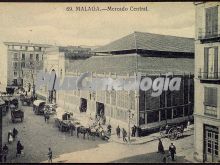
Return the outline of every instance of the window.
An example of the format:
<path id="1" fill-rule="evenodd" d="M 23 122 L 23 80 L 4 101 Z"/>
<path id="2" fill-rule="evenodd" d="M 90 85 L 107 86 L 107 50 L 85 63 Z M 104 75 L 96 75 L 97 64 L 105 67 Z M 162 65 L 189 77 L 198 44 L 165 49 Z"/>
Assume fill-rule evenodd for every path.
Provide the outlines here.
<path id="1" fill-rule="evenodd" d="M 30 60 L 33 60 L 33 54 L 30 54 Z"/>
<path id="2" fill-rule="evenodd" d="M 167 119 L 172 119 L 172 109 L 167 109 Z"/>
<path id="3" fill-rule="evenodd" d="M 205 91 L 204 93 L 205 97 L 204 95 L 205 100 L 204 101 L 204 105 L 208 106 L 217 107 L 217 88 L 209 87 L 205 87 Z"/>
<path id="4" fill-rule="evenodd" d="M 25 55 L 26 54 L 22 53 L 22 60 L 25 60 Z"/>
<path id="5" fill-rule="evenodd" d="M 14 53 L 14 60 L 18 60 L 18 54 L 16 53 Z"/>
<path id="6" fill-rule="evenodd" d="M 24 68 L 25 66 L 25 62 L 21 62 L 21 67 Z"/>
<path id="7" fill-rule="evenodd" d="M 145 113 L 140 113 L 139 125 L 140 124 L 141 125 L 145 124 Z"/>
<path id="8" fill-rule="evenodd" d="M 36 54 L 36 61 L 39 61 L 39 54 Z"/>
<path id="9" fill-rule="evenodd" d="M 14 75 L 14 77 L 17 77 L 17 72 L 15 70 Z"/>
<path id="10" fill-rule="evenodd" d="M 150 111 L 148 112 L 147 113 L 147 123 L 149 123 L 158 122 L 159 120 L 159 111 Z"/>
<path id="11" fill-rule="evenodd" d="M 216 7 L 211 7 L 206 9 L 206 20 L 205 24 L 206 30 L 206 36 L 213 36 L 217 34 L 218 34 L 218 6 L 214 6 Z"/>
<path id="12" fill-rule="evenodd" d="M 217 116 L 217 88 L 205 87 L 204 90 L 204 98 L 205 114 L 213 116 Z"/>
<path id="13" fill-rule="evenodd" d="M 212 47 L 210 48 L 205 48 L 204 51 L 204 74 L 205 78 L 218 78 L 218 47 Z"/>
<path id="14" fill-rule="evenodd" d="M 178 108 L 173 108 L 173 118 L 175 118 L 182 117 L 184 112 L 183 111 L 183 107 L 176 107 Z"/>
<path id="15" fill-rule="evenodd" d="M 14 69 L 17 69 L 18 67 L 18 63 L 16 62 L 13 63 Z"/>

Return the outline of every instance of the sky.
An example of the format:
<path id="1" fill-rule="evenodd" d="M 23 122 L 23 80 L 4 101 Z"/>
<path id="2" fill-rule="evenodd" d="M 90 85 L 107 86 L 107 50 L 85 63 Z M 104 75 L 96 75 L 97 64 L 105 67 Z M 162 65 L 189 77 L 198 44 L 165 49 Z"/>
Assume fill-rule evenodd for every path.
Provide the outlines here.
<path id="1" fill-rule="evenodd" d="M 120 38 L 136 31 L 171 35 L 187 37 L 194 37 L 194 31 L 195 13 L 194 4 L 191 2 L 146 2 L 142 3 L 0 3 L 0 54 L 2 65 L 1 63 L 0 73 L 4 71 L 6 54 L 4 51 L 5 45 L 2 43 L 6 41 L 26 42 L 50 44 L 63 45 L 73 45 L 77 46 L 80 45 L 97 46 L 104 45 L 112 41 Z M 91 7 L 93 6 L 103 8 L 107 8 L 108 6 L 115 7 L 147 7 L 148 11 L 127 11 L 123 12 L 113 11 L 94 11 L 88 12 L 66 11 L 66 7 L 71 7 L 75 10 L 75 6 L 84 7 Z"/>

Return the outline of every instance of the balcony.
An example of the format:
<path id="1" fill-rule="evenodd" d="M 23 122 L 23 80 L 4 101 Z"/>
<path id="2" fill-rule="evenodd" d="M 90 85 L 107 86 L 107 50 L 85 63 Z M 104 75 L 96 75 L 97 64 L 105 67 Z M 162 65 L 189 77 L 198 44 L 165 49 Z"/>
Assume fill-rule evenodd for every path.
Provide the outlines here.
<path id="1" fill-rule="evenodd" d="M 202 71 L 202 70 L 200 67 L 198 74 L 198 78 L 199 78 L 201 83 L 207 83 L 220 84 L 220 72 L 212 72 L 214 71 L 206 72 Z"/>
<path id="2" fill-rule="evenodd" d="M 198 38 L 201 42 L 202 43 L 215 42 L 219 42 L 220 40 L 220 31 L 218 30 L 211 31 L 207 31 L 204 29 L 200 28 L 198 31 Z M 213 29 L 218 29 L 218 27 L 217 27 Z"/>

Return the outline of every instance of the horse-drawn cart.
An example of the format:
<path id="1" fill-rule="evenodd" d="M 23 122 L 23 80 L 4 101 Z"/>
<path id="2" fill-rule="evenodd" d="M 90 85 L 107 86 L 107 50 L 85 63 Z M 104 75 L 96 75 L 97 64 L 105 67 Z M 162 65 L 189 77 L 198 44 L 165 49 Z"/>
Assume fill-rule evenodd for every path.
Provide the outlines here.
<path id="1" fill-rule="evenodd" d="M 11 110 L 11 119 L 14 124 L 15 120 L 19 118 L 21 122 L 23 122 L 24 114 L 24 112 L 20 109 L 13 109 L 15 110 Z"/>
<path id="2" fill-rule="evenodd" d="M 160 133 L 161 137 L 166 137 L 170 139 L 171 140 L 175 140 L 180 137 L 184 135 L 183 134 L 185 126 L 183 124 L 181 125 L 166 125 L 161 127 L 160 129 Z"/>
<path id="3" fill-rule="evenodd" d="M 26 96 L 22 94 L 21 93 L 20 98 L 21 102 L 23 106 L 25 105 L 30 106 L 33 102 L 33 97 L 29 96 Z"/>

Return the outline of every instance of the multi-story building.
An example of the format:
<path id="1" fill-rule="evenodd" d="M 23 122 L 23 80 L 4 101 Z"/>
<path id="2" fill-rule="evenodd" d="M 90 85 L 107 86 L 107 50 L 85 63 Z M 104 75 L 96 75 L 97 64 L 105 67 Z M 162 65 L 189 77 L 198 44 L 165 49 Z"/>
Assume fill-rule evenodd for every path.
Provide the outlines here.
<path id="1" fill-rule="evenodd" d="M 220 161 L 219 143 L 220 141 L 220 93 L 220 47 L 220 2 L 198 2 L 195 3 L 196 13 L 196 24 L 195 53 L 195 81 L 194 79 L 195 87 L 195 110 L 194 114 L 195 122 L 194 149 L 194 156 L 197 160 L 205 162 L 216 162 Z"/>
<path id="2" fill-rule="evenodd" d="M 90 48 L 85 48 L 78 46 L 54 46 L 46 49 L 45 55 L 46 54 L 43 65 L 43 69 L 44 73 L 51 73 L 53 70 L 56 74 L 56 76 L 60 77 L 64 77 L 67 69 L 71 63 L 71 61 L 75 61 L 76 60 L 81 61 L 79 60 L 84 60 L 92 56 L 92 53 Z M 56 91 L 48 91 L 47 85 L 44 85 L 44 86 L 37 90 L 37 97 L 42 99 L 44 100 L 48 99 L 49 102 L 56 102 Z"/>
<path id="3" fill-rule="evenodd" d="M 34 77 L 32 75 L 39 70 L 43 68 L 43 64 L 44 56 L 46 48 L 50 47 L 50 45 L 42 44 L 25 43 L 13 42 L 4 42 L 4 43 L 7 47 L 7 85 L 10 86 L 21 86 L 29 88 L 33 85 L 32 77 Z"/>
<path id="4" fill-rule="evenodd" d="M 181 77 L 181 85 L 179 91 L 163 91 L 161 95 L 154 97 L 150 96 L 154 89 L 143 91 L 139 89 L 133 90 L 98 90 L 94 91 L 88 90 L 62 90 L 57 92 L 57 104 L 64 109 L 80 115 L 84 114 L 95 118 L 95 116 L 104 116 L 114 129 L 118 124 L 122 128 L 129 129 L 128 123 L 138 126 L 142 131 L 142 133 L 158 129 L 167 123 L 179 123 L 187 121 L 191 119 L 193 112 L 193 98 L 194 86 L 193 82 L 194 66 L 194 39 L 190 38 L 179 37 L 139 32 L 135 32 L 92 51 L 96 54 L 88 58 L 69 60 L 65 67 L 65 77 L 78 77 L 83 73 L 91 71 L 92 75 L 84 81 L 91 81 L 97 78 L 111 78 L 114 80 L 120 79 L 125 80 L 133 79 L 137 80 L 139 72 L 142 79 L 149 76 L 153 81 L 160 76 L 164 78 L 167 73 L 172 72 L 171 77 Z M 55 70 L 58 76 L 62 67 L 57 67 L 58 61 L 56 65 L 48 67 L 49 71 Z M 52 57 L 55 58 L 56 54 L 52 53 L 47 55 L 48 60 L 52 63 Z"/>

